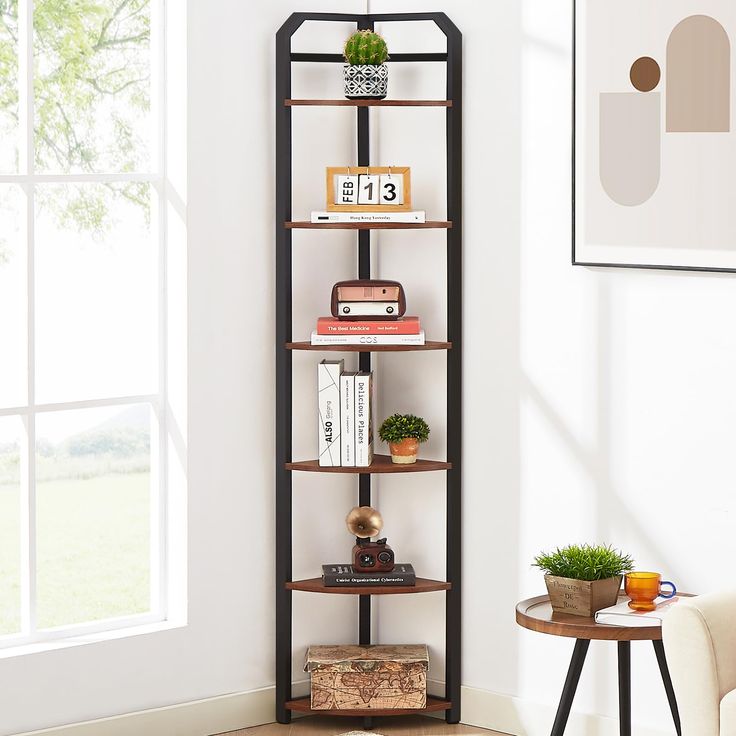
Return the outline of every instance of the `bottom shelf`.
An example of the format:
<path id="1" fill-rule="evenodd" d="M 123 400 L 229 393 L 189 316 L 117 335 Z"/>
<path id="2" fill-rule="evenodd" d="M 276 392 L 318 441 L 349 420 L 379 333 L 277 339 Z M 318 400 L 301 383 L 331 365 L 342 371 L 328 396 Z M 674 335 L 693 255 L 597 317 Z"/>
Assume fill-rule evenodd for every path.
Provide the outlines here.
<path id="1" fill-rule="evenodd" d="M 452 705 L 450 701 L 428 696 L 426 708 L 420 709 L 362 709 L 340 710 L 311 710 L 309 697 L 287 701 L 286 706 L 287 710 L 314 715 L 346 716 L 350 717 L 363 716 L 389 716 L 412 715 L 449 710 Z"/>

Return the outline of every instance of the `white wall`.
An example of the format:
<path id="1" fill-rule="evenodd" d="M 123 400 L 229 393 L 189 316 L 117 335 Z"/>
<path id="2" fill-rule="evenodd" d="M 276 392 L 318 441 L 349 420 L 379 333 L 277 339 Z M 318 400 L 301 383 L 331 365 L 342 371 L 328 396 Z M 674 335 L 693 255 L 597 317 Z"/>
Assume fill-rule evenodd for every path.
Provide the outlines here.
<path id="1" fill-rule="evenodd" d="M 570 266 L 570 2 L 534 0 L 485 3 L 456 0 L 443 6 L 465 34 L 465 431 L 464 435 L 465 607 L 463 684 L 551 706 L 556 704 L 573 643 L 517 629 L 512 610 L 515 600 L 544 591 L 540 574 L 528 566 L 536 551 L 572 541 L 614 542 L 632 553 L 641 568 L 662 570 L 685 590 L 704 591 L 729 583 L 727 561 L 734 555 L 734 441 L 736 336 L 730 324 L 736 301 L 733 277 L 574 268 Z M 640 726 L 674 732 L 650 645 L 639 644 L 633 650 L 634 719 Z M 584 712 L 617 715 L 615 646 L 594 644 L 574 707 Z M 371 1 L 373 11 L 430 10 L 424 2 Z M 407 636 L 405 621 L 381 617 L 380 628 L 384 637 Z M 522 709 L 521 728 L 541 734 L 550 724 L 525 723 Z M 410 266 L 403 251 L 392 254 L 392 267 Z M 403 502 L 381 492 L 381 509 Z M 440 611 L 422 600 L 421 605 L 439 619 Z M 406 531 L 416 529 L 416 520 L 408 519 Z"/>
<path id="2" fill-rule="evenodd" d="M 660 569 L 686 590 L 704 591 L 723 585 L 734 549 L 734 442 L 736 338 L 730 319 L 736 308 L 733 278 L 726 276 L 582 269 L 570 267 L 570 0 L 456 0 L 439 4 L 408 0 L 370 0 L 371 11 L 445 10 L 465 34 L 465 401 L 464 468 L 465 568 L 463 684 L 554 707 L 573 643 L 517 629 L 512 612 L 517 599 L 542 592 L 542 577 L 528 565 L 538 549 L 574 541 L 611 541 L 631 552 L 641 567 Z M 366 2 L 191 0 L 189 11 L 189 422 L 189 627 L 175 631 L 0 661 L 1 734 L 252 689 L 273 683 L 273 187 L 273 33 L 293 9 L 363 11 Z M 376 495 L 393 545 L 429 575 L 442 575 L 443 504 L 441 478 L 381 478 Z M 356 498 L 350 478 L 295 478 L 295 538 L 301 549 L 294 575 L 315 575 L 318 563 L 343 557 L 350 542 L 341 519 Z M 413 166 L 416 204 L 442 215 L 441 117 L 434 111 L 383 111 L 375 138 L 380 156 Z M 351 111 L 296 110 L 295 214 L 321 205 L 323 166 L 352 158 Z M 413 408 L 434 426 L 428 453 L 439 456 L 443 442 L 444 366 L 440 355 L 380 356 L 380 413 Z M 426 264 L 442 262 L 442 234 L 382 234 L 378 255 L 379 274 L 404 279 L 411 300 L 434 333 L 443 329 L 442 274 Z M 295 334 L 306 335 L 316 315 L 325 312 L 330 283 L 350 275 L 354 264 L 349 234 L 295 234 Z M 383 642 L 422 638 L 432 646 L 434 678 L 442 675 L 443 606 L 441 593 L 381 601 L 376 629 Z M 296 594 L 294 675 L 306 643 L 355 638 L 355 602 Z M 633 645 L 634 723 L 672 733 L 650 646 Z M 612 645 L 592 645 L 575 709 L 615 717 L 615 659 Z M 295 356 L 295 457 L 314 455 L 314 355 Z M 295 94 L 329 88 L 340 96 L 338 69 L 301 70 Z M 341 37 L 308 28 L 298 39 L 299 48 L 336 49 Z M 396 68 L 390 84 L 436 90 L 441 80 Z M 518 731 L 542 735 L 550 726 L 526 722 L 522 706 Z"/>

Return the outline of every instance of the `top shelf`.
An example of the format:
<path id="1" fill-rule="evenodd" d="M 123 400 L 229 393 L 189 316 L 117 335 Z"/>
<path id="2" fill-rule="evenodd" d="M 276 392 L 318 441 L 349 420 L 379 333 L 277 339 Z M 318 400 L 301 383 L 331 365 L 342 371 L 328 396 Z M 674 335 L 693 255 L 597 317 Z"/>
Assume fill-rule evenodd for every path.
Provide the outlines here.
<path id="1" fill-rule="evenodd" d="M 375 99 L 286 99 L 284 103 L 286 107 L 297 106 L 342 106 L 365 107 L 381 106 L 390 107 L 453 107 L 453 100 L 397 100 Z"/>

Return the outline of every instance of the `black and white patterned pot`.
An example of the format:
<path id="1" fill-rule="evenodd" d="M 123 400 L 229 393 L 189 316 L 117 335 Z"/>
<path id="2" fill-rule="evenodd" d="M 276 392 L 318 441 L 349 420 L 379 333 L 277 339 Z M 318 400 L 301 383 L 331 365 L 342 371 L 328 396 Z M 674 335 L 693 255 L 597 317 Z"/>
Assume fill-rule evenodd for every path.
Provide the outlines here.
<path id="1" fill-rule="evenodd" d="M 376 65 L 351 65 L 345 64 L 344 69 L 345 95 L 348 99 L 383 99 L 387 96 L 388 68 L 386 64 Z"/>

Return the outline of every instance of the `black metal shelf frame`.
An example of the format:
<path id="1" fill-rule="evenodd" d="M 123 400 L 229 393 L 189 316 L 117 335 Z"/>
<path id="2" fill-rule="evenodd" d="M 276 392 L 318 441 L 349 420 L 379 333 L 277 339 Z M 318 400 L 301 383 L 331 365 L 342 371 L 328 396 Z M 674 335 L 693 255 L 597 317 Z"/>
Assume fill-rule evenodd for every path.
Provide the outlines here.
<path id="1" fill-rule="evenodd" d="M 291 97 L 291 62 L 342 63 L 340 54 L 296 53 L 291 52 L 291 38 L 305 21 L 346 22 L 355 23 L 358 29 L 373 29 L 376 22 L 433 21 L 446 37 L 448 50 L 442 53 L 392 53 L 390 62 L 441 62 L 446 64 L 446 97 L 454 103 L 446 109 L 447 217 L 454 225 L 447 232 L 447 340 L 453 343 L 453 349 L 447 352 L 447 459 L 453 466 L 446 474 L 446 579 L 453 587 L 446 593 L 445 698 L 452 702 L 445 719 L 449 724 L 460 721 L 461 633 L 461 497 L 462 379 L 462 35 L 445 13 L 352 14 L 299 12 L 291 15 L 276 34 L 276 198 L 275 225 L 276 255 L 276 415 L 275 429 L 276 547 L 276 716 L 279 723 L 290 723 L 292 647 L 292 591 L 285 588 L 292 579 L 292 472 L 285 468 L 292 459 L 292 351 L 285 348 L 292 340 L 292 230 L 283 226 L 292 219 L 292 109 L 283 102 Z M 369 137 L 370 111 L 369 107 L 356 107 L 358 166 L 371 164 Z M 371 230 L 357 230 L 358 278 L 371 278 Z M 371 595 L 359 597 L 359 643 L 371 644 Z M 371 505 L 371 474 L 362 472 L 359 476 L 359 504 Z M 371 370 L 371 352 L 359 352 L 359 370 Z"/>

